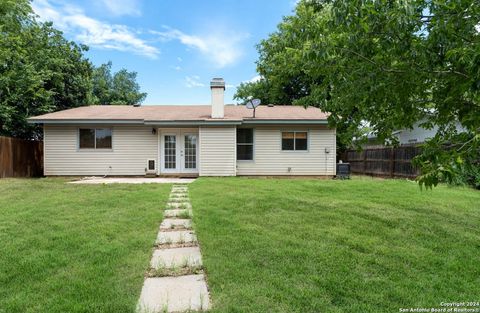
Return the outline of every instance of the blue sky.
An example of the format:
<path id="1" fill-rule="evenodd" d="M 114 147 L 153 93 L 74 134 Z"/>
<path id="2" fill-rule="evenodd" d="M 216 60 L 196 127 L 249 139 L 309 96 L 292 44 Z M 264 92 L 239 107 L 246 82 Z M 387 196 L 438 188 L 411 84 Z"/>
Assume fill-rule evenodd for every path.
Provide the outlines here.
<path id="1" fill-rule="evenodd" d="M 213 77 L 223 77 L 227 84 L 225 103 L 234 103 L 233 95 L 239 83 L 257 78 L 255 63 L 257 57 L 256 44 L 273 32 L 283 16 L 291 14 L 296 0 L 134 0 L 34 0 L 32 6 L 41 19 L 53 21 L 56 28 L 62 30 L 67 38 L 91 46 L 86 56 L 96 65 L 112 60 L 114 72 L 122 68 L 138 72 L 138 81 L 143 91 L 149 93 L 143 104 L 208 104 L 210 100 L 209 80 Z"/>

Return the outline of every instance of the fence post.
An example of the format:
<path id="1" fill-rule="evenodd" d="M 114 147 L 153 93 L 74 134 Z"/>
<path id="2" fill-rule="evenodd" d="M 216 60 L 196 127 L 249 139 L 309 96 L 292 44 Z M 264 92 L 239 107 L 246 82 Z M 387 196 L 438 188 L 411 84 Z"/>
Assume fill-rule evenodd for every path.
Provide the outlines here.
<path id="1" fill-rule="evenodd" d="M 394 147 L 391 147 L 390 156 L 390 177 L 393 178 L 394 176 L 395 160 L 395 151 Z"/>
<path id="2" fill-rule="evenodd" d="M 361 173 L 365 175 L 366 173 L 367 161 L 366 163 L 367 157 L 367 150 L 369 149 L 364 149 L 364 153 L 363 168 L 363 173 Z"/>

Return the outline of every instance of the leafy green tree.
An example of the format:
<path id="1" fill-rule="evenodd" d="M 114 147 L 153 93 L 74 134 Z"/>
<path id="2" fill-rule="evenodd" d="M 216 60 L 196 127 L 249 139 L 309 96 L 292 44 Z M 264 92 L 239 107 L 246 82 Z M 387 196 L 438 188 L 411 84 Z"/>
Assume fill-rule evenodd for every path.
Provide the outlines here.
<path id="1" fill-rule="evenodd" d="M 92 104 L 113 105 L 130 105 L 140 103 L 145 99 L 147 94 L 140 92 L 140 85 L 136 82 L 137 72 L 129 72 L 125 69 L 121 69 L 121 70 L 112 75 L 111 68 L 113 63 L 109 62 L 94 69 L 93 74 L 93 100 Z"/>
<path id="2" fill-rule="evenodd" d="M 26 119 L 30 116 L 82 105 L 88 102 L 91 91 L 91 64 L 83 57 L 83 53 L 88 48 L 68 41 L 63 37 L 61 32 L 53 28 L 51 23 L 40 23 L 36 21 L 28 1 L 6 0 L 0 3 L 0 65 L 0 134 L 23 138 L 37 138 L 42 136 L 39 127 L 27 124 Z"/>
<path id="3" fill-rule="evenodd" d="M 429 128 L 436 124 L 439 128 L 436 137 L 427 142 L 423 153 L 415 162 L 422 170 L 419 182 L 428 186 L 436 185 L 440 180 L 453 181 L 464 167 L 478 164 L 480 136 L 480 24 L 480 6 L 472 0 L 363 1 L 324 1 L 304 0 L 298 4 L 294 15 L 284 18 L 277 31 L 260 43 L 257 70 L 265 81 L 242 85 L 237 92 L 237 98 L 243 100 L 249 93 L 259 90 L 258 84 L 268 85 L 269 91 L 261 93 L 270 102 L 290 100 L 293 104 L 317 106 L 331 113 L 330 123 L 345 134 L 339 141 L 346 146 L 358 135 L 358 131 L 366 122 L 379 139 L 395 143 L 394 130 L 413 127 L 416 121 L 425 120 L 424 127 Z M 455 126 L 456 120 L 461 123 L 466 132 L 457 133 Z"/>
<path id="4" fill-rule="evenodd" d="M 87 102 L 91 91 L 91 63 L 83 57 L 83 52 L 87 50 L 86 46 L 78 45 L 65 39 L 60 31 L 53 28 L 51 23 L 40 23 L 36 21 L 28 1 L 17 1 L 5 0 L 0 3 L 0 68 L 0 134 L 10 136 L 24 138 L 36 138 L 41 137 L 41 129 L 37 126 L 27 124 L 26 119 L 30 116 L 82 105 Z"/>
<path id="5" fill-rule="evenodd" d="M 90 104 L 132 104 L 142 102 L 147 95 L 139 91 L 140 87 L 136 81 L 136 73 L 122 70 L 111 76 L 111 63 L 95 68 L 84 55 L 88 47 L 65 39 L 62 33 L 54 28 L 51 22 L 42 23 L 37 21 L 28 0 L 2 0 L 0 4 L 0 135 L 24 138 L 42 138 L 42 131 L 39 126 L 27 124 L 27 117 Z"/>

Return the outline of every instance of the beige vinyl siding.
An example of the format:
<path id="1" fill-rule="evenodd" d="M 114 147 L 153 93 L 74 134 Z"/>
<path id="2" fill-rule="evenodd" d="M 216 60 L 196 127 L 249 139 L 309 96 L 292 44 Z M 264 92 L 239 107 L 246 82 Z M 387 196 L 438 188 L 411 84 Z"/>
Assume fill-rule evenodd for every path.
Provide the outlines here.
<path id="1" fill-rule="evenodd" d="M 200 176 L 235 176 L 236 160 L 236 127 L 200 127 L 199 131 L 200 143 Z"/>
<path id="2" fill-rule="evenodd" d="M 155 159 L 158 163 L 158 135 L 152 134 L 152 127 L 136 126 L 112 126 L 112 149 L 108 150 L 88 150 L 78 149 L 78 126 L 51 126 L 45 125 L 44 130 L 44 175 L 144 175 L 148 159 Z M 103 125 L 95 126 L 81 126 L 82 128 L 107 127 Z"/>
<path id="3" fill-rule="evenodd" d="M 277 126 L 273 127 L 256 127 L 254 130 L 254 161 L 237 161 L 237 175 L 335 175 L 336 167 L 336 142 L 335 129 L 330 129 L 324 126 L 308 127 L 288 127 Z M 281 135 L 282 131 L 308 131 L 308 151 L 282 151 L 281 146 Z M 325 153 L 325 148 L 329 149 L 330 153 Z M 291 169 L 290 173 L 288 170 L 289 166 Z"/>

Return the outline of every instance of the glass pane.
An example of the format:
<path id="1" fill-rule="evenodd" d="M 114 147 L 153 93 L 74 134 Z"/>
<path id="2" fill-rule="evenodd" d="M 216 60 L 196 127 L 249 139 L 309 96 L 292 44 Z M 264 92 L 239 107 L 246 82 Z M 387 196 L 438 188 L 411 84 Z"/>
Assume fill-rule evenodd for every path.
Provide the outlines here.
<path id="1" fill-rule="evenodd" d="M 296 132 L 295 134 L 295 138 L 298 139 L 307 139 L 307 132 Z"/>
<path id="2" fill-rule="evenodd" d="M 282 132 L 282 139 L 294 139 L 294 134 L 296 133 L 292 132 Z"/>
<path id="3" fill-rule="evenodd" d="M 185 135 L 184 141 L 185 143 L 185 148 L 184 146 L 185 152 L 185 168 L 188 169 L 195 169 L 197 166 L 196 158 L 197 136 L 193 135 Z"/>
<path id="4" fill-rule="evenodd" d="M 295 135 L 295 150 L 307 150 L 307 132 L 296 132 Z"/>
<path id="5" fill-rule="evenodd" d="M 174 135 L 165 135 L 164 138 L 164 165 L 165 169 L 175 169 L 176 167 L 176 136 Z"/>
<path id="6" fill-rule="evenodd" d="M 282 150 L 294 150 L 294 132 L 282 132 Z"/>
<path id="7" fill-rule="evenodd" d="M 253 145 L 238 145 L 237 148 L 237 160 L 253 160 Z"/>
<path id="8" fill-rule="evenodd" d="M 99 149 L 106 149 L 104 148 L 111 149 L 112 147 L 112 130 L 110 129 L 96 129 L 96 148 Z"/>
<path id="9" fill-rule="evenodd" d="M 95 130 L 93 129 L 80 129 L 79 132 L 79 148 L 95 148 Z"/>
<path id="10" fill-rule="evenodd" d="M 239 128 L 241 129 L 237 129 L 237 143 L 246 143 L 253 144 L 253 129 L 245 129 Z"/>

